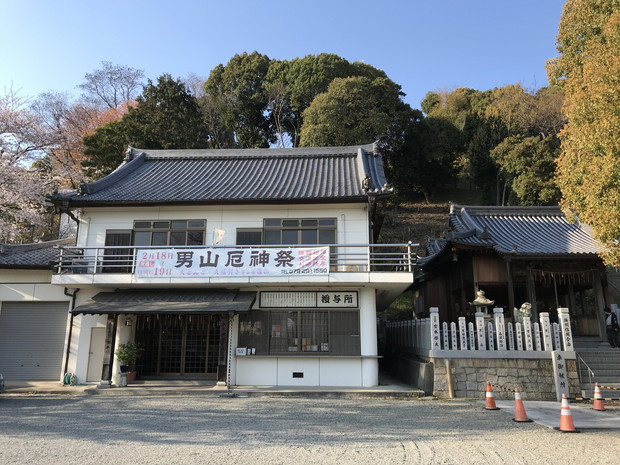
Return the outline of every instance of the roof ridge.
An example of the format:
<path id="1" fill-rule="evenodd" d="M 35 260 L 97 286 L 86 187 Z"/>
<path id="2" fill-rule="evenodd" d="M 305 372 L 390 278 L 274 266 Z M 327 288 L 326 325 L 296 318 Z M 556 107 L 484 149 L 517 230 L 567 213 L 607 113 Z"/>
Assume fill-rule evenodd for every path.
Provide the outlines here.
<path id="1" fill-rule="evenodd" d="M 273 159 L 296 158 L 310 158 L 333 157 L 355 157 L 356 153 L 322 153 L 310 154 L 306 153 L 294 154 L 276 154 L 272 155 L 264 154 L 247 154 L 241 155 L 227 154 L 202 154 L 196 153 L 195 155 L 189 154 L 151 154 L 147 152 L 143 152 L 146 154 L 146 161 L 157 159 L 165 159 L 192 160 L 198 158 L 202 158 L 211 160 L 218 159 L 226 160 L 234 158 L 235 159 Z"/>
<path id="2" fill-rule="evenodd" d="M 564 214 L 559 206 L 488 206 L 466 205 L 459 205 L 453 204 L 452 207 L 451 213 L 455 214 L 459 214 L 460 211 L 466 210 L 471 215 L 504 215 L 509 216 L 513 215 L 526 214 L 527 216 L 544 215 L 548 216 L 551 215 L 564 216 Z"/>
<path id="3" fill-rule="evenodd" d="M 69 236 L 71 237 L 49 241 L 45 241 L 33 243 L 23 244 L 0 244 L 0 253 L 5 254 L 16 253 L 54 247 L 54 246 L 63 245 L 75 242 L 75 236 Z"/>
<path id="4" fill-rule="evenodd" d="M 88 183 L 82 183 L 78 191 L 78 195 L 83 194 L 93 194 L 113 184 L 119 180 L 125 177 L 132 172 L 136 170 L 139 166 L 143 164 L 146 158 L 147 154 L 142 151 L 134 158 L 127 162 L 122 164 L 114 171 L 108 175 L 96 181 Z M 129 149 L 132 151 L 138 149 Z"/>

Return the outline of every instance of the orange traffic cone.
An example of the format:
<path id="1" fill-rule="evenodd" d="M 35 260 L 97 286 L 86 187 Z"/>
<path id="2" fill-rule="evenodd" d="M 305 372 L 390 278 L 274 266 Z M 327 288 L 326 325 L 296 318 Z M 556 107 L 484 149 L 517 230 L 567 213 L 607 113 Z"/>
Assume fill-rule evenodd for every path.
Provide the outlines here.
<path id="1" fill-rule="evenodd" d="M 594 399 L 593 403 L 593 407 L 592 407 L 594 410 L 603 411 L 605 410 L 604 405 L 604 400 L 603 400 L 598 382 L 596 382 L 595 385 Z"/>
<path id="2" fill-rule="evenodd" d="M 562 432 L 577 433 L 580 431 L 576 430 L 573 421 L 572 414 L 570 413 L 570 409 L 568 400 L 565 394 L 563 394 L 562 397 L 561 412 L 560 425 L 557 429 Z"/>
<path id="3" fill-rule="evenodd" d="M 518 388 L 515 388 L 515 416 L 512 421 L 519 422 L 533 422 L 528 417 L 526 413 L 524 405 Z"/>
<path id="4" fill-rule="evenodd" d="M 487 382 L 486 391 L 486 404 L 485 408 L 488 410 L 500 410 L 498 409 L 500 408 L 496 407 L 495 401 L 490 382 Z"/>

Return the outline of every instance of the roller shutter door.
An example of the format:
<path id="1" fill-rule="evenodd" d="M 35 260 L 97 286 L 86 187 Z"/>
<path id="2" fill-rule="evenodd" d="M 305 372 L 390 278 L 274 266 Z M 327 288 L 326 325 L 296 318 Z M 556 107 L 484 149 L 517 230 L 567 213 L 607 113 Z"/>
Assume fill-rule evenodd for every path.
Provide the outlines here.
<path id="1" fill-rule="evenodd" d="M 68 302 L 52 303 L 37 302 L 19 303 L 2 302 L 0 309 L 0 371 L 4 376 L 5 380 L 58 380 L 61 375 L 61 370 L 69 304 Z"/>

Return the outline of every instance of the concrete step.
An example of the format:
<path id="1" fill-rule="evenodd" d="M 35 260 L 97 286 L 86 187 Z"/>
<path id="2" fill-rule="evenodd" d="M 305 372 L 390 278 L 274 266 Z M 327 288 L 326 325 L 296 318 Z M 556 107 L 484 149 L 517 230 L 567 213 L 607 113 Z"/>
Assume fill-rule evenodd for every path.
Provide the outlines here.
<path id="1" fill-rule="evenodd" d="M 615 363 L 600 363 L 598 364 L 588 364 L 589 368 L 596 373 L 598 371 L 602 370 L 611 371 L 615 371 L 620 372 L 619 364 Z M 588 372 L 588 368 L 582 364 L 580 368 L 580 372 Z"/>

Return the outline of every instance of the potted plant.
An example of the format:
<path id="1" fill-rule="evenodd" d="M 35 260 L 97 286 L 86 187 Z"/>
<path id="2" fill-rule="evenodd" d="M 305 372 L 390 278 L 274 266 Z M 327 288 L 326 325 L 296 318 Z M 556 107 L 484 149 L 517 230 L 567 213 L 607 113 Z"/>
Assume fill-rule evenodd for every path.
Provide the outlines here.
<path id="1" fill-rule="evenodd" d="M 127 380 L 131 381 L 135 380 L 136 374 L 136 364 L 139 359 L 145 350 L 143 346 L 134 342 L 127 342 L 119 345 L 116 351 L 116 357 L 120 363 L 120 369 L 122 373 L 127 373 Z"/>

